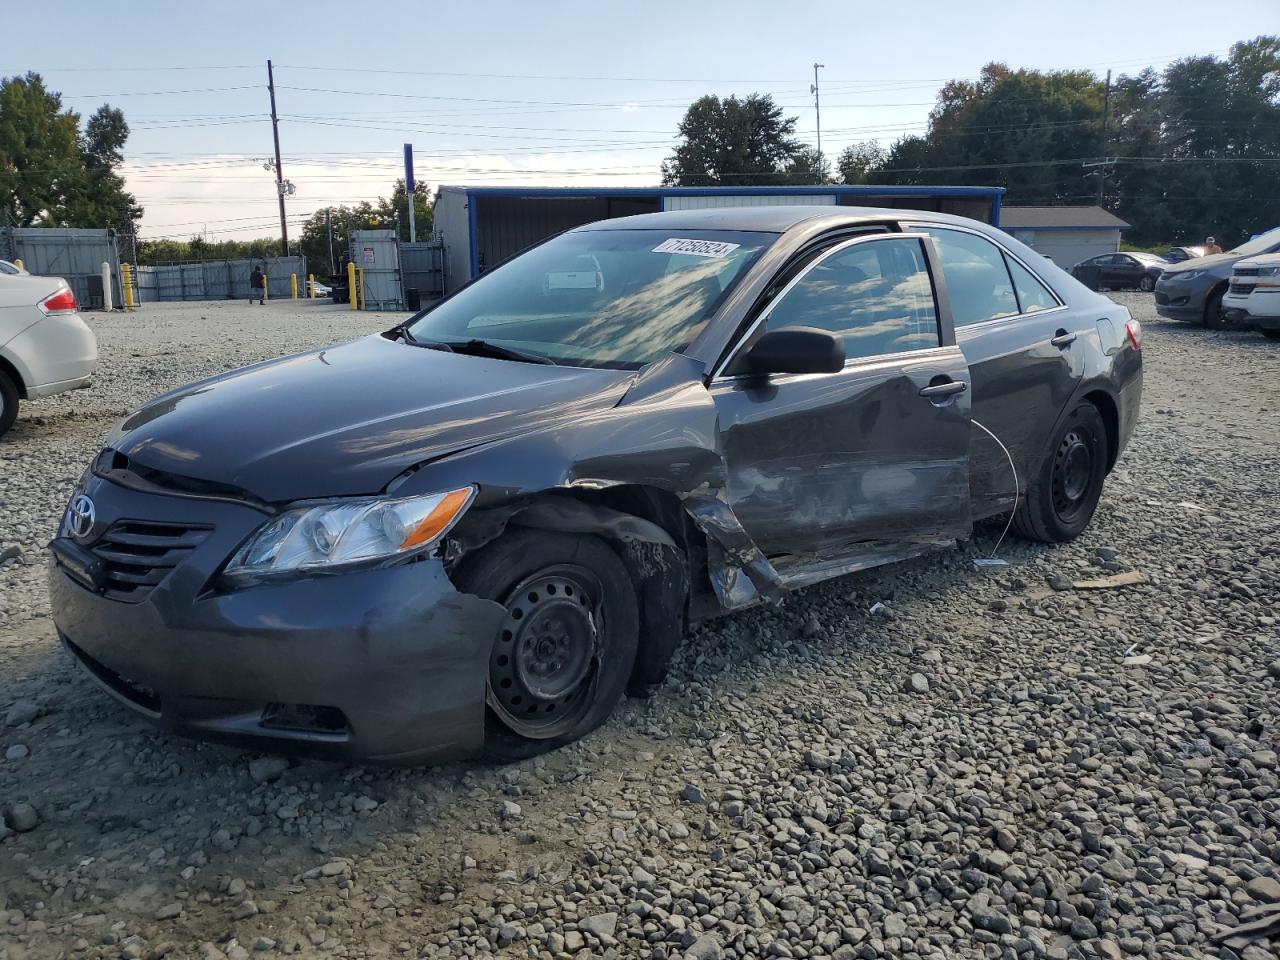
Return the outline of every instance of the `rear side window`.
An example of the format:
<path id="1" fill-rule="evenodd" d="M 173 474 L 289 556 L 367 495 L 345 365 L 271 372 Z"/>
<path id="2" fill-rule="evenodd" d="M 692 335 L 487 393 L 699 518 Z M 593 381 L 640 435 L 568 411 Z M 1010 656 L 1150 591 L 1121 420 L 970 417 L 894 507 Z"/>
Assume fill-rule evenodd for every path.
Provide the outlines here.
<path id="1" fill-rule="evenodd" d="M 919 239 L 887 238 L 859 243 L 819 260 L 769 310 L 767 325 L 770 330 L 796 325 L 822 328 L 843 338 L 848 360 L 938 347 L 940 340 L 937 311 L 931 281 Z"/>
<path id="2" fill-rule="evenodd" d="M 934 237 L 941 259 L 955 326 L 959 327 L 1018 314 L 1019 305 L 1003 253 L 994 244 L 975 234 L 929 226 L 923 229 Z"/>
<path id="3" fill-rule="evenodd" d="M 1014 259 L 1006 257 L 1007 265 L 1012 276 L 1022 313 L 1030 313 L 1054 308 L 1059 305 L 1052 293 L 1028 270 Z"/>

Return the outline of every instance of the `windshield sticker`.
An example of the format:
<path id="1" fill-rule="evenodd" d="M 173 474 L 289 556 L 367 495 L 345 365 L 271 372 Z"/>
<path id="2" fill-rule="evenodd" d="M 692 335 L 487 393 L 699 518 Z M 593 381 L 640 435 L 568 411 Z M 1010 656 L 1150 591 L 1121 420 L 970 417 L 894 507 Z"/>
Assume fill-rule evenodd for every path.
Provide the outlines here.
<path id="1" fill-rule="evenodd" d="M 656 253 L 683 254 L 718 259 L 723 259 L 740 247 L 739 243 L 681 238 L 669 238 L 652 250 Z"/>

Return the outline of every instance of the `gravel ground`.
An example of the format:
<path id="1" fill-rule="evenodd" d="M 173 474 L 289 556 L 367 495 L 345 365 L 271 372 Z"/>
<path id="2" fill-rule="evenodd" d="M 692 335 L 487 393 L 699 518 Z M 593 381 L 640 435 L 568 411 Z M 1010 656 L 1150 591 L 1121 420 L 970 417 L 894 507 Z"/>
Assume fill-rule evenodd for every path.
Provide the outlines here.
<path id="1" fill-rule="evenodd" d="M 988 524 L 962 549 L 810 588 L 776 611 L 748 611 L 695 629 L 657 698 L 626 702 L 608 725 L 582 743 L 526 764 L 387 771 L 265 758 L 158 735 L 74 672 L 55 642 L 44 584 L 43 551 L 72 485 L 112 421 L 146 397 L 196 377 L 280 353 L 381 329 L 389 319 L 325 306 L 186 304 L 93 318 L 104 362 L 92 390 L 29 405 L 0 449 L 0 557 L 0 635 L 0 957 L 242 957 L 276 955 L 577 958 L 1192 957 L 1275 958 L 1280 937 L 1232 950 L 1210 939 L 1261 903 L 1280 901 L 1280 643 L 1278 639 L 1280 346 L 1249 333 L 1216 333 L 1157 321 L 1148 296 L 1124 297 L 1146 326 L 1146 398 L 1140 431 L 1109 483 L 1092 530 L 1067 547 L 1006 543 L 1007 568 L 980 574 L 969 559 L 992 548 L 1001 525 Z M 1150 584 L 1092 592 L 1071 589 L 1068 581 L 1128 569 L 1145 572 Z"/>

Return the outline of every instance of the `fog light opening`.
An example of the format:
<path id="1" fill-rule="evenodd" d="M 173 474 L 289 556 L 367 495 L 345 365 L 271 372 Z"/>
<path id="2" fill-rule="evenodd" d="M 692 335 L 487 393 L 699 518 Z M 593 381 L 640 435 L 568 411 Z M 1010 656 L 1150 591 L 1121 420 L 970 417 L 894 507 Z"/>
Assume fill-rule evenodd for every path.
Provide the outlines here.
<path id="1" fill-rule="evenodd" d="M 322 734 L 345 734 L 350 732 L 350 726 L 344 713 L 336 707 L 322 705 L 269 703 L 263 710 L 259 725 L 265 728 Z"/>

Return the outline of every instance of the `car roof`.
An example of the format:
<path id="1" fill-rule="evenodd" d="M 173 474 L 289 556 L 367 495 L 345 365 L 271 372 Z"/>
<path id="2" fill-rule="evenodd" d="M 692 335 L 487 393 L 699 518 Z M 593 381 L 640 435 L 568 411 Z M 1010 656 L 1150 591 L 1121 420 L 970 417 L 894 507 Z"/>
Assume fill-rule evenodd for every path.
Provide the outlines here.
<path id="1" fill-rule="evenodd" d="M 677 210 L 608 219 L 577 227 L 576 231 L 635 229 L 640 230 L 715 230 L 783 233 L 801 223 L 826 220 L 832 227 L 865 222 L 878 222 L 887 219 L 926 220 L 939 223 L 949 222 L 961 226 L 992 228 L 988 225 L 967 218 L 929 211 L 895 208 L 819 205 L 763 205 Z"/>

